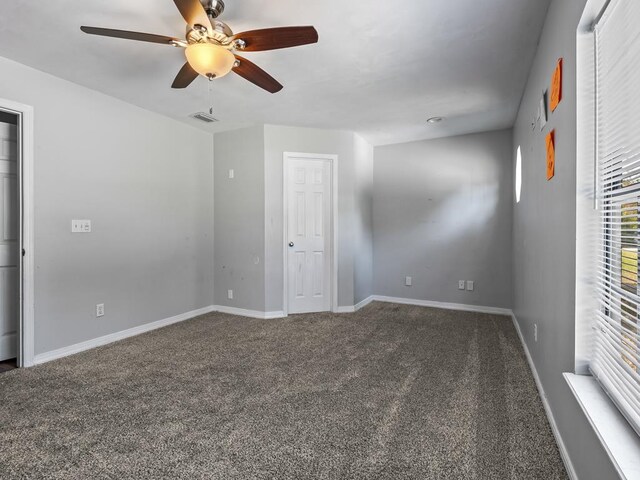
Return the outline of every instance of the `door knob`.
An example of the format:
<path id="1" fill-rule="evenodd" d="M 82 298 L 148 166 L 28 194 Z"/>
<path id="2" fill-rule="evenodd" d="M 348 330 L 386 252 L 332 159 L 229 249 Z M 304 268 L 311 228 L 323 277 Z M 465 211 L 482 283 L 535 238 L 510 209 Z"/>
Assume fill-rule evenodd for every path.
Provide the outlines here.
<path id="1" fill-rule="evenodd" d="M 289 247 L 294 247 L 294 242 L 289 242 Z"/>

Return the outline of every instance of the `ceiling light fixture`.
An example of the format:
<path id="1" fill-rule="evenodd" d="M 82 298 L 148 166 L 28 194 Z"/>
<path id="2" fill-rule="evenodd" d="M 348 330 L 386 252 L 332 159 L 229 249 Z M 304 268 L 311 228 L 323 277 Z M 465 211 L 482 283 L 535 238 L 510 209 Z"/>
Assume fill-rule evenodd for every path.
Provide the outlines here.
<path id="1" fill-rule="evenodd" d="M 434 124 L 439 123 L 443 121 L 443 117 L 432 117 L 427 120 L 427 123 L 432 124 Z"/>
<path id="2" fill-rule="evenodd" d="M 235 60 L 235 56 L 227 49 L 211 43 L 197 43 L 187 46 L 185 51 L 186 57 L 189 64 L 197 73 L 209 78 L 219 78 L 228 74 L 234 66 Z"/>
<path id="3" fill-rule="evenodd" d="M 171 86 L 176 89 L 186 88 L 201 74 L 210 80 L 227 75 L 231 71 L 270 93 L 278 93 L 283 87 L 280 83 L 259 67 L 250 61 L 235 54 L 236 50 L 251 52 L 275 50 L 318 43 L 318 33 L 313 26 L 294 26 L 257 29 L 234 34 L 229 25 L 217 19 L 224 10 L 224 0 L 172 0 L 188 25 L 184 39 L 169 36 L 106 28 L 81 26 L 81 30 L 87 34 L 182 47 L 186 49 L 187 62 L 181 68 Z"/>

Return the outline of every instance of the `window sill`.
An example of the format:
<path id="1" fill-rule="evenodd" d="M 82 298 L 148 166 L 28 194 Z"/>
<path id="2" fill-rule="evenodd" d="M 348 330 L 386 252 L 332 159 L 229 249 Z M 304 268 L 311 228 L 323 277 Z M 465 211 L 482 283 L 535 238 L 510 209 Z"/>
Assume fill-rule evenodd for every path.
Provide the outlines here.
<path id="1" fill-rule="evenodd" d="M 568 373 L 563 373 L 565 379 L 611 460 L 621 478 L 627 480 L 635 480 L 640 479 L 640 438 L 618 410 L 593 377 Z"/>

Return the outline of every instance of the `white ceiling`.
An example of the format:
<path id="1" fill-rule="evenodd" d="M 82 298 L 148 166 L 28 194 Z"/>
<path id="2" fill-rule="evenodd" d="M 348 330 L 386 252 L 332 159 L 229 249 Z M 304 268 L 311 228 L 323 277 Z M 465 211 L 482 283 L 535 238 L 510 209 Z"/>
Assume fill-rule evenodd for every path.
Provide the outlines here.
<path id="1" fill-rule="evenodd" d="M 221 18 L 236 32 L 273 26 L 314 25 L 319 33 L 319 44 L 284 50 L 243 54 L 270 73 L 285 86 L 283 91 L 272 96 L 232 73 L 213 82 L 214 115 L 222 121 L 210 127 L 187 117 L 191 113 L 208 110 L 208 81 L 201 77 L 186 90 L 172 90 L 169 85 L 184 62 L 183 50 L 167 46 L 86 35 L 79 30 L 80 25 L 124 29 L 180 37 L 184 36 L 184 22 L 171 0 L 111 0 L 107 1 L 69 0 L 1 0 L 0 5 L 0 55 L 212 132 L 258 123 L 354 130 L 376 145 L 475 132 L 508 127 L 513 124 L 550 0 L 410 0 L 391 2 L 387 0 L 225 0 L 227 9 Z M 434 116 L 446 116 L 446 121 L 433 127 L 426 124 L 425 119 Z"/>

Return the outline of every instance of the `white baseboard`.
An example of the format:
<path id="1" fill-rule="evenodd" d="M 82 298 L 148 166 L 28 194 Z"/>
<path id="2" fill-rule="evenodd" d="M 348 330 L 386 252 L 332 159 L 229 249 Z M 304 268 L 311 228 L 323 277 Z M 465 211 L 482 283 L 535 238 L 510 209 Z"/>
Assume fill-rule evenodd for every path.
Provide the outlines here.
<path id="1" fill-rule="evenodd" d="M 285 316 L 283 311 L 267 312 L 262 312 L 231 307 L 213 305 L 207 307 L 135 327 L 96 338 L 51 351 L 36 355 L 33 364 L 37 365 L 78 353 L 100 346 L 144 333 L 205 314 L 218 311 L 222 313 L 227 313 L 246 317 L 264 319 L 271 319 L 282 318 Z"/>
<path id="2" fill-rule="evenodd" d="M 511 310 L 506 308 L 492 307 L 450 303 L 423 300 L 393 297 L 375 295 L 372 297 L 372 301 L 376 301 L 403 304 L 428 307 L 446 309 L 450 310 L 465 311 L 483 313 L 504 315 L 511 316 L 512 314 Z"/>
<path id="3" fill-rule="evenodd" d="M 34 359 L 35 365 L 61 358 L 93 348 L 134 336 L 205 314 L 217 311 L 223 313 L 259 319 L 274 319 L 286 317 L 283 311 L 264 312 L 220 305 L 214 305 L 207 307 L 117 332 L 44 353 L 36 355 Z M 379 301 L 458 310 L 503 314 L 511 314 L 511 310 L 496 308 L 444 303 L 383 296 L 370 296 L 356 305 L 338 307 L 337 313 L 352 313 L 359 310 L 373 301 Z"/>
<path id="4" fill-rule="evenodd" d="M 358 303 L 354 306 L 354 311 L 357 311 L 361 309 L 369 304 L 373 301 L 374 301 L 374 296 L 372 295 Z"/>
<path id="5" fill-rule="evenodd" d="M 234 307 L 218 305 L 214 307 L 216 311 L 223 313 L 252 318 L 263 319 L 273 319 L 286 317 L 283 311 L 265 312 L 261 311 L 251 310 Z"/>
<path id="6" fill-rule="evenodd" d="M 283 311 L 265 312 L 225 306 L 216 306 L 216 311 L 235 315 L 261 319 L 274 319 L 287 317 Z M 353 313 L 357 311 L 370 303 L 375 299 L 372 295 L 354 306 L 338 306 L 334 313 Z"/>
<path id="7" fill-rule="evenodd" d="M 511 315 L 513 323 L 523 347 L 527 359 L 531 370 L 551 428 L 560 452 L 561 456 L 569 477 L 572 480 L 578 480 L 578 477 L 558 428 L 543 387 L 536 368 L 524 338 L 515 314 L 512 311 Z"/>
<path id="8" fill-rule="evenodd" d="M 36 355 L 34 359 L 34 365 L 40 364 L 71 355 L 120 340 L 134 336 L 186 320 L 215 311 L 215 306 L 210 306 L 171 317 L 124 330 L 72 345 L 41 354 Z"/>
<path id="9" fill-rule="evenodd" d="M 336 309 L 335 313 L 351 313 L 355 312 L 355 307 L 353 306 L 340 306 Z"/>

